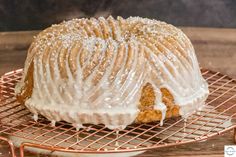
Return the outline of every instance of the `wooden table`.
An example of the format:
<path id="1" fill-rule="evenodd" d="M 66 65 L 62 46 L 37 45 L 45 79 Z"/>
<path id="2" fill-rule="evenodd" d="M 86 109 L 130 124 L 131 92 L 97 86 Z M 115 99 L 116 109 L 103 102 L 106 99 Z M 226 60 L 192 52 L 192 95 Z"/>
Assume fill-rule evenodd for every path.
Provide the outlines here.
<path id="1" fill-rule="evenodd" d="M 206 28 L 180 27 L 187 35 L 191 40 L 195 48 L 198 59 L 201 66 L 209 69 L 221 72 L 230 76 L 236 79 L 236 29 L 228 29 Z M 38 34 L 38 31 L 28 31 L 26 32 L 4 32 L 0 33 L 0 75 L 11 70 L 22 68 L 25 60 L 27 49 L 34 35 Z M 228 145 L 233 144 L 233 133 L 231 132 L 226 133 L 226 134 L 209 139 L 208 141 L 195 143 L 191 144 L 168 148 L 164 148 L 148 151 L 143 154 L 138 156 L 159 157 L 160 156 L 171 157 L 171 156 L 178 157 L 185 157 L 189 156 L 193 157 L 197 156 L 204 157 L 214 157 L 223 156 L 224 145 Z M 0 144 L 0 157 L 3 156 L 5 157 L 8 152 L 6 144 Z M 29 153 L 28 156 L 36 156 Z"/>

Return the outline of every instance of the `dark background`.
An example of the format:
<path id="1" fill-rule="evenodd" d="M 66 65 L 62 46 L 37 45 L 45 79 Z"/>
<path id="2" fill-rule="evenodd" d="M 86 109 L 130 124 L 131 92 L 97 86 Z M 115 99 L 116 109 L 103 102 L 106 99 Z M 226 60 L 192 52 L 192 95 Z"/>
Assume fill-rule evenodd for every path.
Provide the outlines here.
<path id="1" fill-rule="evenodd" d="M 213 27 L 236 27 L 236 0 L 0 0 L 0 31 L 32 30 L 42 29 L 49 26 L 54 23 L 58 23 L 64 20 L 75 18 L 96 16 L 106 16 L 110 15 L 117 16 L 119 15 L 124 17 L 133 16 L 140 16 L 162 20 L 177 26 L 190 26 Z"/>

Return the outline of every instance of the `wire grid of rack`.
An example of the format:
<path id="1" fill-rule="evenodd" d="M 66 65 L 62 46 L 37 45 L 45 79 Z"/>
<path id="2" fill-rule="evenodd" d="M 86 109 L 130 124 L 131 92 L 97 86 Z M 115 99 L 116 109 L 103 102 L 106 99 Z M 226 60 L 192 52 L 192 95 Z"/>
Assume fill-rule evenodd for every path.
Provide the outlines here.
<path id="1" fill-rule="evenodd" d="M 96 125 L 88 124 L 85 128 L 78 131 L 68 123 L 64 122 L 57 122 L 54 128 L 49 121 L 42 117 L 36 122 L 32 119 L 32 115 L 25 107 L 25 106 L 17 102 L 14 93 L 15 84 L 19 81 L 22 76 L 22 68 L 5 74 L 0 79 L 0 140 L 4 140 L 8 142 L 12 152 L 12 156 L 15 156 L 15 148 L 13 143 L 5 136 L 12 136 L 20 138 L 31 142 L 25 142 L 20 145 L 20 152 L 22 157 L 24 156 L 24 147 L 34 147 L 42 149 L 79 153 L 101 153 L 122 152 L 139 151 L 156 148 L 171 146 L 203 140 L 230 130 L 236 127 L 236 80 L 229 77 L 218 72 L 214 72 L 206 69 L 201 69 L 203 77 L 206 79 L 209 85 L 210 94 L 207 100 L 206 105 L 202 110 L 195 113 L 186 120 L 180 117 L 171 119 L 166 119 L 163 126 L 158 125 L 160 123 L 136 124 L 129 125 L 125 130 L 121 130 L 117 135 L 117 130 L 110 130 L 104 127 L 104 125 Z"/>

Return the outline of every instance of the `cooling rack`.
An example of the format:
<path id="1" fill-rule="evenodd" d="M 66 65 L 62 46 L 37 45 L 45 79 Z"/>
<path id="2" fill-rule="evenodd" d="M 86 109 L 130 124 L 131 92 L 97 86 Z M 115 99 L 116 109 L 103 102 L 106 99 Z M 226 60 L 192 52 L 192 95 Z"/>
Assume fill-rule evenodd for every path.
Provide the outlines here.
<path id="1" fill-rule="evenodd" d="M 140 151 L 189 143 L 208 139 L 213 136 L 218 135 L 235 128 L 236 126 L 236 80 L 229 77 L 218 72 L 214 72 L 206 69 L 201 69 L 202 74 L 209 84 L 210 95 L 207 100 L 205 107 L 186 119 L 180 118 L 168 119 L 164 121 L 164 125 L 160 127 L 159 123 L 137 124 L 130 125 L 124 130 L 118 132 L 115 130 L 110 130 L 104 127 L 104 125 L 86 125 L 86 128 L 77 130 L 69 124 L 65 122 L 57 122 L 55 127 L 51 126 L 51 122 L 40 116 L 37 122 L 33 120 L 32 115 L 23 105 L 17 102 L 14 93 L 15 84 L 19 81 L 22 75 L 22 68 L 5 74 L 0 79 L 0 140 L 7 141 L 11 149 L 11 155 L 15 157 L 15 146 L 9 137 L 15 137 L 27 142 L 20 143 L 20 156 L 23 157 L 25 148 L 33 148 L 44 149 L 52 151 L 58 151 L 76 153 L 116 153 Z"/>

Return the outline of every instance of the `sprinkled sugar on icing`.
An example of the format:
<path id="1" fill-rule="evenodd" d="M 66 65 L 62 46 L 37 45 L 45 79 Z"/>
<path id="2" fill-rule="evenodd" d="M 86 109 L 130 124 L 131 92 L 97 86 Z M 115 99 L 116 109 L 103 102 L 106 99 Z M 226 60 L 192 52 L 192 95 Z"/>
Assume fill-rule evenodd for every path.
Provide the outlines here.
<path id="1" fill-rule="evenodd" d="M 136 17 L 132 17 L 125 19 L 118 17 L 116 21 L 113 17 L 106 18 L 101 17 L 97 19 L 93 18 L 89 19 L 74 19 L 51 27 L 41 32 L 34 40 L 29 50 L 25 65 L 23 78 L 20 84 L 17 85 L 17 94 L 24 85 L 24 78 L 31 62 L 34 61 L 34 84 L 32 96 L 25 103 L 29 110 L 35 114 L 34 118 L 37 119 L 36 115 L 40 114 L 52 121 L 52 126 L 57 121 L 64 120 L 71 123 L 78 129 L 82 127 L 84 123 L 102 124 L 111 129 L 123 129 L 128 125 L 133 123 L 139 112 L 138 105 L 142 88 L 147 83 L 151 83 L 155 92 L 156 98 L 154 109 L 160 110 L 162 114 L 161 125 L 163 124 L 167 109 L 161 99 L 162 96 L 159 88 L 165 88 L 169 90 L 173 96 L 176 104 L 180 105 L 180 113 L 183 117 L 187 117 L 203 105 L 208 93 L 208 85 L 201 75 L 195 53 L 190 41 L 180 30 L 173 26 L 159 21 Z"/>

